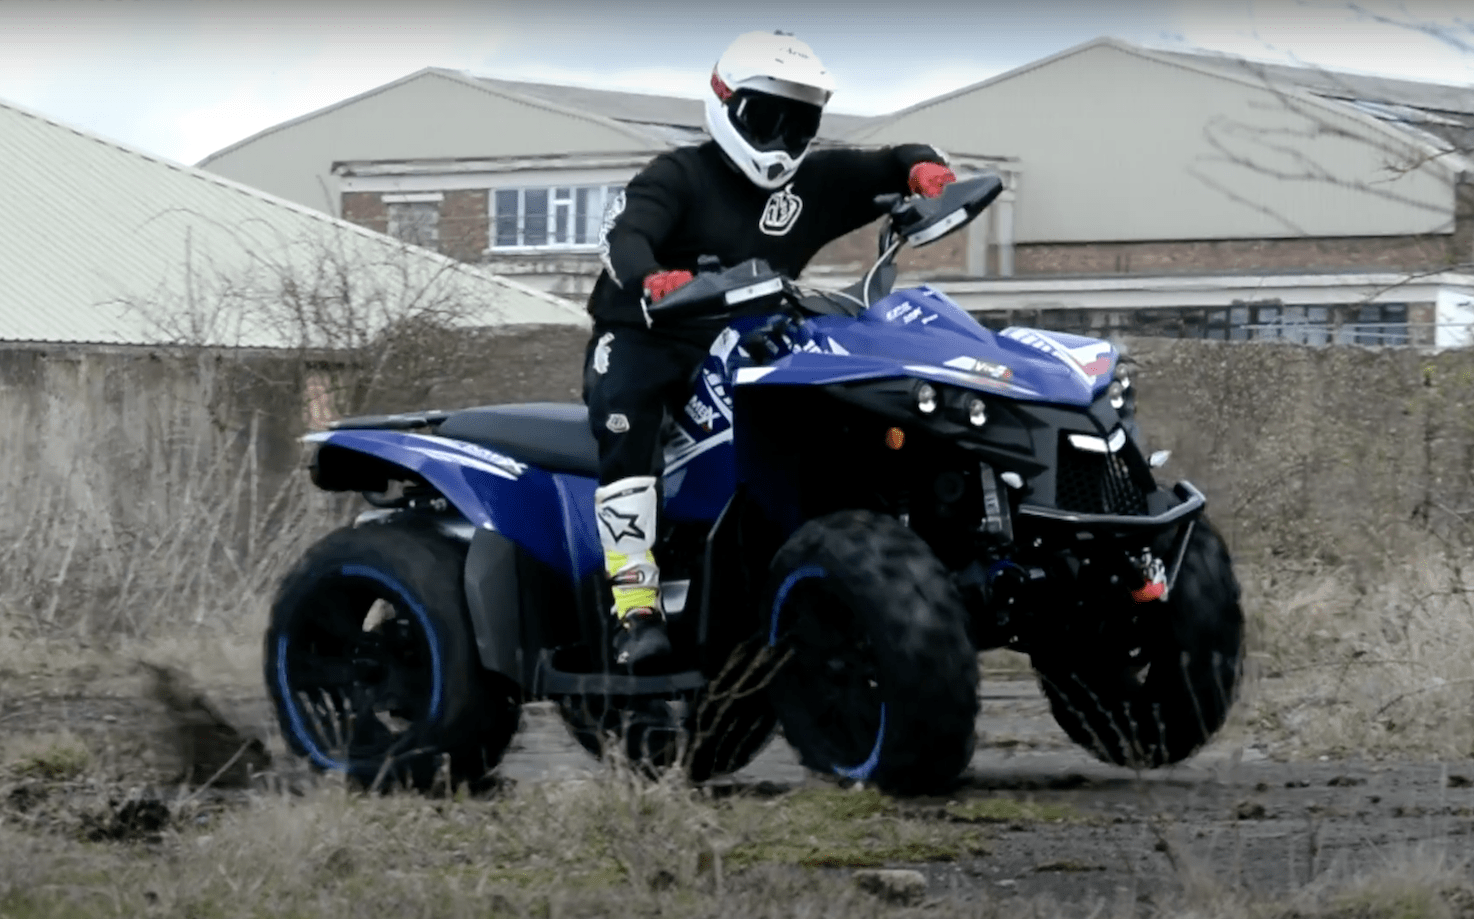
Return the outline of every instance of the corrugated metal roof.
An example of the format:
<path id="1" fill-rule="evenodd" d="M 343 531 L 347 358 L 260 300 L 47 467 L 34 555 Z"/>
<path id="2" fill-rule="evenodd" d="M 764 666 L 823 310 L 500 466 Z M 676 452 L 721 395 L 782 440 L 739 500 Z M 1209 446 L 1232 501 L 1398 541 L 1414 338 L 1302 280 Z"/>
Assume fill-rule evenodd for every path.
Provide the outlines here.
<path id="1" fill-rule="evenodd" d="M 464 74 L 469 78 L 495 89 L 541 99 L 634 125 L 691 129 L 687 132 L 671 133 L 677 143 L 698 142 L 705 139 L 705 105 L 701 99 L 616 91 L 564 85 L 514 81 Z M 865 117 L 826 111 L 821 122 L 820 138 L 840 139 L 869 120 Z"/>
<path id="2" fill-rule="evenodd" d="M 359 335 L 409 310 L 433 310 L 447 320 L 474 325 L 587 323 L 583 311 L 571 303 L 468 265 L 189 167 L 127 147 L 0 100 L 0 302 L 0 340 L 148 344 L 174 341 L 248 347 L 286 347 L 339 344 L 303 330 L 322 323 L 293 324 L 281 307 L 296 298 L 306 310 L 354 311 Z"/>

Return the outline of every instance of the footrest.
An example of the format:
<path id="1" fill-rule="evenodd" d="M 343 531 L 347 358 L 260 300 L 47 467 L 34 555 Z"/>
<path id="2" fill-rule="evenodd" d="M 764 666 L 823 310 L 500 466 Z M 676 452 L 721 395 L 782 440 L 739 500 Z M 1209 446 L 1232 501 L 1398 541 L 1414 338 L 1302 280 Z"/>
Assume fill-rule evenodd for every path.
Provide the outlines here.
<path id="1" fill-rule="evenodd" d="M 552 666 L 550 654 L 545 651 L 538 664 L 531 689 L 534 697 L 565 696 L 652 696 L 676 694 L 698 689 L 707 684 L 708 678 L 699 670 L 681 671 L 669 674 L 637 675 L 614 673 L 574 673 L 557 670 Z"/>

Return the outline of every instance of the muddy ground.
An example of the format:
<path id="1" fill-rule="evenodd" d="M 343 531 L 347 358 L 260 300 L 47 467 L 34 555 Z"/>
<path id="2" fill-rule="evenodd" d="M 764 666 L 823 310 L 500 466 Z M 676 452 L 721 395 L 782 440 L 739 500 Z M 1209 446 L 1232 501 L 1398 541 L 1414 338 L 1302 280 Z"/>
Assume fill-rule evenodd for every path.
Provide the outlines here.
<path id="1" fill-rule="evenodd" d="M 984 682 L 978 751 L 951 800 L 1004 796 L 1069 806 L 1086 818 L 1062 823 L 1021 822 L 1004 827 L 990 853 L 964 856 L 951 863 L 912 866 L 926 873 L 930 895 L 968 898 L 1048 895 L 1062 901 L 1151 903 L 1180 893 L 1185 884 L 1210 884 L 1263 896 L 1301 888 L 1313 879 L 1345 876 L 1393 864 L 1411 849 L 1438 850 L 1462 861 L 1474 816 L 1474 763 L 1316 761 L 1309 763 L 1273 762 L 1242 742 L 1217 742 L 1180 767 L 1144 774 L 1102 765 L 1071 745 L 1049 716 L 1047 705 L 1030 679 L 1012 678 Z M 89 695 L 12 683 L 0 686 L 0 732 L 70 732 L 86 740 L 123 796 L 141 785 L 166 782 L 179 773 L 163 704 L 126 688 Z M 572 741 L 550 705 L 527 706 L 522 727 L 499 771 L 505 779 L 526 783 L 597 772 L 601 767 Z M 822 779 L 806 774 L 779 735 L 749 767 L 723 783 L 768 796 Z M 265 696 L 244 687 L 216 694 L 219 708 L 248 727 L 271 728 Z M 301 774 L 301 766 L 281 755 L 279 739 L 269 739 L 279 775 Z M 25 795 L 12 791 L 0 808 L 25 809 Z M 231 792 L 219 792 L 228 807 Z"/>

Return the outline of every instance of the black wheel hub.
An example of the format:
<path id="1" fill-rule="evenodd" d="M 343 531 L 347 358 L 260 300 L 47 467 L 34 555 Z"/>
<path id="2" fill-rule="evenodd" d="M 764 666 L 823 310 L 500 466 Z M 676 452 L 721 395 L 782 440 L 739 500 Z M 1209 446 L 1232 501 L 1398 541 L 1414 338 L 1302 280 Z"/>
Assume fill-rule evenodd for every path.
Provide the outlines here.
<path id="1" fill-rule="evenodd" d="M 792 654 L 781 676 L 782 689 L 805 699 L 816 728 L 824 734 L 834 752 L 835 765 L 848 766 L 860 763 L 871 755 L 881 723 L 883 702 L 875 652 L 869 639 L 849 609 L 818 582 L 799 584 L 790 595 L 781 616 L 792 627 L 781 635 L 778 652 Z"/>
<path id="2" fill-rule="evenodd" d="M 433 681 L 426 639 L 409 614 L 397 609 L 365 631 L 369 612 L 376 598 L 359 591 L 343 591 L 312 620 L 303 621 L 289 640 L 287 655 L 288 684 L 307 724 L 324 749 L 351 760 L 381 757 L 405 744 L 415 723 L 428 716 Z"/>

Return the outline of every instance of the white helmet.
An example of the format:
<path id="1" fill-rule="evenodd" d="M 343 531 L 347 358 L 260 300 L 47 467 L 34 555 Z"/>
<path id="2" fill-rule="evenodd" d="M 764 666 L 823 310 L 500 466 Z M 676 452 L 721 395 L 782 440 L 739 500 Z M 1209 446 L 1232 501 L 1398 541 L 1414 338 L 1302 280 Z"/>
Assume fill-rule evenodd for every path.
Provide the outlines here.
<path id="1" fill-rule="evenodd" d="M 789 181 L 801 164 L 818 129 L 822 112 L 834 89 L 832 79 L 809 45 L 786 33 L 749 32 L 739 36 L 720 57 L 713 70 L 711 81 L 712 95 L 707 98 L 706 123 L 711 136 L 732 161 L 752 182 L 764 189 L 777 189 Z"/>

